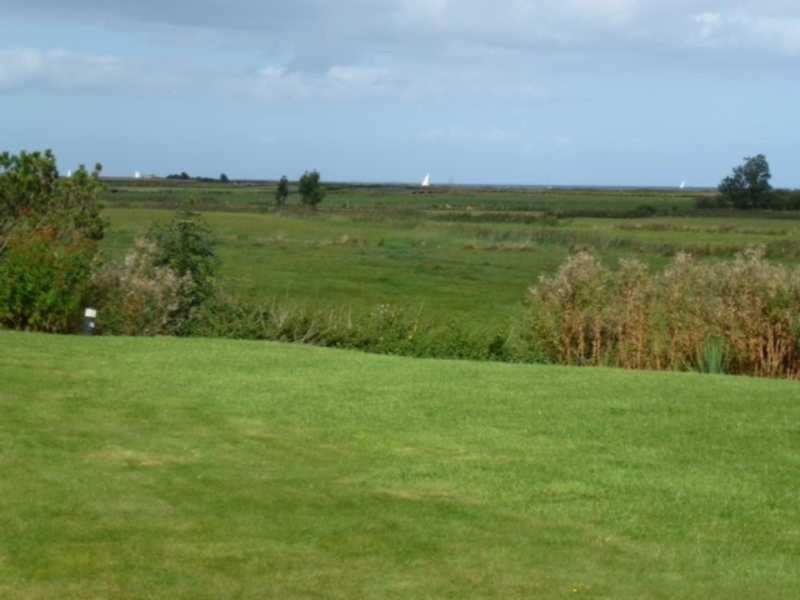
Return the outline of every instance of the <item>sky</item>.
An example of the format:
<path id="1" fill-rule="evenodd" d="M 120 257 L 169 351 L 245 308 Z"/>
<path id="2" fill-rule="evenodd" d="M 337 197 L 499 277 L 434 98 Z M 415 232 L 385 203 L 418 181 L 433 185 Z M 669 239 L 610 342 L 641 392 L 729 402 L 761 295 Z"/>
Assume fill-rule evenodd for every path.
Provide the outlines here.
<path id="1" fill-rule="evenodd" d="M 262 179 L 295 178 L 308 169 L 319 169 L 323 181 L 418 182 L 429 172 L 434 183 L 538 185 L 592 185 L 713 186 L 747 155 L 767 154 L 776 186 L 800 187 L 799 139 L 800 133 L 800 3 L 795 0 L 290 0 L 69 0 L 0 1 L 0 150 L 54 149 L 62 170 L 102 162 L 106 175 L 160 174 L 186 171 L 193 175 Z"/>

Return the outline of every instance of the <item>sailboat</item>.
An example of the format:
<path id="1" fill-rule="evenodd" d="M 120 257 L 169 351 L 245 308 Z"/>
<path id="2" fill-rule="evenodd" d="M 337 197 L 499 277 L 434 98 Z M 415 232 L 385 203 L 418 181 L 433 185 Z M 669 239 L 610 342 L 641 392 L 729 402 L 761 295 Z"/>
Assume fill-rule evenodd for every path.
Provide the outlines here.
<path id="1" fill-rule="evenodd" d="M 679 187 L 680 190 L 685 190 L 687 183 L 685 180 L 683 181 L 682 181 Z"/>
<path id="2" fill-rule="evenodd" d="M 430 182 L 430 174 L 426 174 L 421 184 L 421 187 L 426 188 L 430 187 L 431 183 Z"/>

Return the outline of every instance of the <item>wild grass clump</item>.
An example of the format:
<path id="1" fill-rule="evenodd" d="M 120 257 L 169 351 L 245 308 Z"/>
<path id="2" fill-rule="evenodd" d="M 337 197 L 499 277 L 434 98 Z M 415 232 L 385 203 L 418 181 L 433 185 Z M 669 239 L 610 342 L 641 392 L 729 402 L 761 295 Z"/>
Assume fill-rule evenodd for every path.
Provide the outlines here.
<path id="1" fill-rule="evenodd" d="M 285 302 L 257 303 L 221 298 L 200 310 L 193 323 L 192 335 L 204 337 L 216 337 L 301 343 L 326 347 L 353 349 L 372 353 L 432 358 L 508 361 L 517 360 L 516 349 L 511 335 L 504 335 L 496 331 L 468 329 L 458 322 L 437 323 L 423 319 L 421 312 L 383 304 L 366 311 L 355 313 L 349 308 L 313 308 Z"/>
<path id="2" fill-rule="evenodd" d="M 527 342 L 552 361 L 574 365 L 607 365 L 638 369 L 694 370 L 774 377 L 800 377 L 800 270 L 768 263 L 764 258 L 764 248 L 751 248 L 737 255 L 733 260 L 711 263 L 696 262 L 689 254 L 679 253 L 664 271 L 652 274 L 639 260 L 622 260 L 617 271 L 606 268 L 593 254 L 582 252 L 569 258 L 554 276 L 543 276 L 537 285 L 529 290 L 526 335 Z"/>

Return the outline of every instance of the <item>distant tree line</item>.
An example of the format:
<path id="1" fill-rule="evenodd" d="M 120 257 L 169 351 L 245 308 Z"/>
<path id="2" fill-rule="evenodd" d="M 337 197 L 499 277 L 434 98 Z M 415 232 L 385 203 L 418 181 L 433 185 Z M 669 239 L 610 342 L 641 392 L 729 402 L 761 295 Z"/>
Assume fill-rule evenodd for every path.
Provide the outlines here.
<path id="1" fill-rule="evenodd" d="M 227 174 L 223 173 L 216 179 L 208 177 L 196 176 L 190 176 L 187 172 L 183 171 L 181 173 L 175 174 L 170 174 L 166 176 L 166 179 L 188 181 L 195 181 L 209 183 L 219 182 L 224 183 L 229 183 L 230 180 Z"/>

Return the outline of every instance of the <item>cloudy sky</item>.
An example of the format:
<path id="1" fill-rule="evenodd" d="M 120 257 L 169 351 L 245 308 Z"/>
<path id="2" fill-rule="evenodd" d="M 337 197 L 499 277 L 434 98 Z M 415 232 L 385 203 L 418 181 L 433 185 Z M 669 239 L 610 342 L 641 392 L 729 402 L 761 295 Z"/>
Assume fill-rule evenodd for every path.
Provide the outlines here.
<path id="1" fill-rule="evenodd" d="M 305 169 L 318 168 L 326 180 L 418 181 L 429 171 L 434 182 L 535 184 L 677 185 L 683 179 L 695 185 L 713 185 L 747 154 L 766 153 L 777 185 L 800 187 L 800 109 L 800 3 L 795 0 L 319 0 L 28 0 L 24 2 L 0 0 L 0 150 L 54 148 L 64 169 L 100 160 L 109 174 L 190 172 L 197 175 L 259 178 L 296 177 Z"/>

